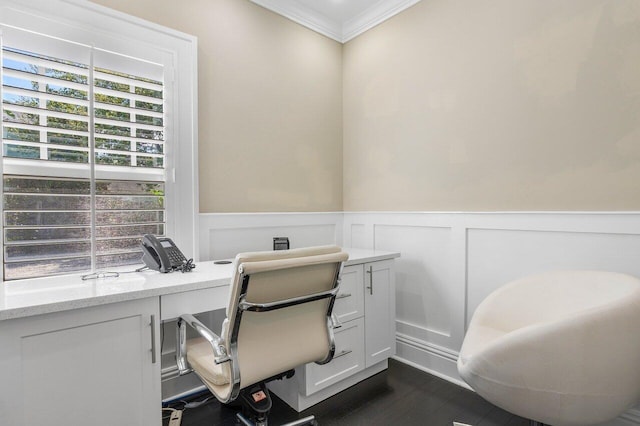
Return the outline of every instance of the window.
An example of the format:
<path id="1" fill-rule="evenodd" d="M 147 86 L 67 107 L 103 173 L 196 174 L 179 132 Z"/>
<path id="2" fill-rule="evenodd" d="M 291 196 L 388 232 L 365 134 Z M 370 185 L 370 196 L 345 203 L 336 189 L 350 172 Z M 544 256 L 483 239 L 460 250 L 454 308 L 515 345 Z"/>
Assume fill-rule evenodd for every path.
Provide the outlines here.
<path id="1" fill-rule="evenodd" d="M 175 208 L 179 192 L 171 176 L 177 161 L 172 157 L 170 148 L 178 115 L 167 121 L 168 98 L 175 98 L 165 83 L 166 76 L 175 73 L 166 62 L 105 49 L 77 40 L 60 38 L 43 32 L 3 25 L 2 29 L 2 88 L 2 186 L 3 280 L 11 280 L 78 272 L 141 263 L 140 237 L 147 233 L 162 235 L 176 231 L 177 216 L 194 216 L 194 212 Z M 180 236 L 170 235 L 180 245 Z M 188 242 L 194 238 L 182 237 Z"/>
<path id="2" fill-rule="evenodd" d="M 162 82 L 78 63 L 3 46 L 2 116 L 3 122 L 3 216 L 5 233 L 4 278 L 9 280 L 135 263 L 140 261 L 139 237 L 145 233 L 164 234 L 164 176 L 153 169 L 163 169 L 164 160 L 163 147 L 164 142 L 163 87 Z M 72 178 L 64 176 L 68 164 L 85 165 L 89 173 L 91 160 L 97 166 L 103 166 L 105 176 L 113 175 L 110 179 Z M 118 167 L 143 169 L 134 180 L 119 179 Z"/>

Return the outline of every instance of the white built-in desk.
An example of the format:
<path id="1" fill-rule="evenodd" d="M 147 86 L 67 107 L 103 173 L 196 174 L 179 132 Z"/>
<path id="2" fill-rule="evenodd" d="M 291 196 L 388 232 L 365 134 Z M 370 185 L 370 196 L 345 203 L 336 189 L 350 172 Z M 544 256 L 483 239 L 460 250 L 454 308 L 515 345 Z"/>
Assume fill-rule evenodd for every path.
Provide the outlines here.
<path id="1" fill-rule="evenodd" d="M 199 262 L 193 272 L 162 274 L 152 271 L 122 274 L 118 277 L 83 281 L 80 275 L 74 275 L 3 283 L 0 287 L 0 371 L 4 372 L 0 392 L 0 412 L 3 424 L 21 426 L 85 424 L 98 425 L 161 425 L 160 321 L 174 318 L 183 313 L 196 313 L 224 308 L 227 303 L 232 264 L 219 265 L 209 262 Z M 371 278 L 389 276 L 393 285 L 392 269 L 382 273 L 376 267 L 392 260 L 400 254 L 352 249 L 345 249 L 351 256 L 344 269 L 343 284 L 346 289 L 356 281 L 355 291 L 343 292 L 335 305 L 351 306 L 357 292 L 366 292 L 365 274 L 370 270 Z M 386 291 L 388 298 L 380 297 L 371 300 L 371 312 L 383 309 L 395 309 L 395 291 Z M 364 304 L 362 313 L 346 312 L 347 318 L 343 317 L 343 329 L 352 329 L 354 321 L 366 319 Z M 369 361 L 378 366 L 396 349 L 382 353 L 372 347 L 372 353 L 379 358 Z M 393 329 L 394 311 L 388 311 L 384 320 L 389 331 Z M 370 330 L 380 326 L 380 316 L 372 316 Z M 374 281 L 374 294 L 381 297 L 383 292 L 377 292 Z M 389 346 L 388 335 L 381 344 Z M 121 273 L 132 268 L 120 268 Z M 337 359 L 348 358 L 346 353 Z"/>
<path id="2" fill-rule="evenodd" d="M 58 312 L 160 296 L 167 297 L 181 295 L 191 291 L 221 289 L 220 297 L 209 298 L 207 307 L 211 310 L 222 308 L 226 305 L 228 292 L 227 290 L 232 272 L 232 264 L 215 265 L 213 261 L 198 262 L 195 269 L 188 273 L 179 272 L 164 274 L 149 270 L 136 273 L 121 273 L 118 278 L 102 278 L 83 281 L 80 274 L 3 283 L 0 287 L 0 321 Z M 109 269 L 122 272 L 130 270 L 136 267 Z M 161 312 L 162 318 L 170 318 Z"/>

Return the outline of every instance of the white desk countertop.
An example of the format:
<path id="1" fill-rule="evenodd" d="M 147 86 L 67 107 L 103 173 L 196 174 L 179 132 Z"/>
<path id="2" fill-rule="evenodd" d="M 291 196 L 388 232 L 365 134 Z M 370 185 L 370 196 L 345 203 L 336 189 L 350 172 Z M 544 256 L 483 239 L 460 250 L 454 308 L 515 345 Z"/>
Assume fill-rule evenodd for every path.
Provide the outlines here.
<path id="1" fill-rule="evenodd" d="M 171 294 L 188 291 L 228 285 L 232 274 L 232 264 L 215 265 L 213 261 L 198 262 L 194 270 L 188 273 L 175 272 L 164 274 L 149 270 L 135 273 L 122 273 L 116 278 L 102 278 L 83 281 L 80 274 L 42 278 L 0 283 L 0 321 L 81 308 Z M 344 248 L 349 254 L 349 259 L 344 266 L 399 257 L 401 253 Z M 116 271 L 127 271 L 137 268 L 133 266 L 109 269 Z"/>

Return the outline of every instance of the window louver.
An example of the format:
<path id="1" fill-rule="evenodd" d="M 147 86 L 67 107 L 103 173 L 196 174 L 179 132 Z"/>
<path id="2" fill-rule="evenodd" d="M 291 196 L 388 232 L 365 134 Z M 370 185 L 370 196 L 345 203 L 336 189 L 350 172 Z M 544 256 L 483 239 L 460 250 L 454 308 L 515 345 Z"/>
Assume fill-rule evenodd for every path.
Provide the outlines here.
<path id="1" fill-rule="evenodd" d="M 29 51 L 2 46 L 2 100 L 4 280 L 51 275 L 139 263 L 141 256 L 139 248 L 140 236 L 147 233 L 163 235 L 165 224 L 164 191 L 165 141 L 163 83 L 145 76 L 97 66 Z"/>

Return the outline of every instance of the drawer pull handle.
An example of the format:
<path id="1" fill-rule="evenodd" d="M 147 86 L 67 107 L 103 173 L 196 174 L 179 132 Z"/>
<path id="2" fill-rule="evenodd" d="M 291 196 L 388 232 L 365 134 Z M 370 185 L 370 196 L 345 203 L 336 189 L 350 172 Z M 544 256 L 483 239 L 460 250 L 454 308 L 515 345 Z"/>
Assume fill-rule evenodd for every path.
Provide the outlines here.
<path id="1" fill-rule="evenodd" d="M 369 283 L 370 285 L 366 287 L 370 292 L 370 295 L 373 295 L 373 266 L 369 266 L 369 270 L 366 271 L 367 274 L 369 274 Z"/>
<path id="2" fill-rule="evenodd" d="M 336 299 L 341 299 L 345 298 L 350 297 L 353 295 L 349 293 L 344 293 L 342 294 L 338 294 L 336 297 Z"/>
<path id="3" fill-rule="evenodd" d="M 352 353 L 352 350 L 344 350 L 339 353 L 340 354 L 334 355 L 333 359 L 335 359 L 346 355 Z"/>
<path id="4" fill-rule="evenodd" d="M 335 313 L 332 313 L 331 316 L 331 320 L 330 322 L 332 329 L 338 329 L 342 327 L 342 324 Z"/>
<path id="5" fill-rule="evenodd" d="M 157 360 L 156 359 L 156 346 L 155 325 L 155 315 L 152 314 L 150 318 L 151 338 L 151 348 L 152 364 L 155 364 Z"/>

